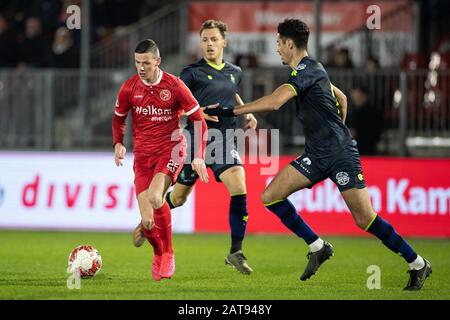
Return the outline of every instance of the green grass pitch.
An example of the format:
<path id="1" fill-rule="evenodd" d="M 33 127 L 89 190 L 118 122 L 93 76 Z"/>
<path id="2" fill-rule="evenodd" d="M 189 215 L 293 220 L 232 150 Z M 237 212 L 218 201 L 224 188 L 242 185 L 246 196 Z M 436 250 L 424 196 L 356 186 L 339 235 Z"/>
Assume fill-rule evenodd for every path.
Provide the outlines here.
<path id="1" fill-rule="evenodd" d="M 408 279 L 406 263 L 383 246 L 378 240 L 371 238 L 351 238 L 323 237 L 334 245 L 335 256 L 324 264 L 316 275 L 306 282 L 298 281 L 306 263 L 307 247 L 301 239 L 287 235 L 248 235 L 244 244 L 244 251 L 254 272 L 251 276 L 242 275 L 223 263 L 229 246 L 229 237 L 225 234 L 208 234 L 174 235 L 174 245 L 176 257 L 176 273 L 172 279 L 154 282 L 150 275 L 151 247 L 147 244 L 140 248 L 132 247 L 131 233 L 101 233 L 0 231 L 0 299 L 168 299 L 172 300 L 193 299 L 207 300 L 224 299 L 240 300 L 261 299 L 273 300 L 334 299 L 450 299 L 450 240 L 434 239 L 409 239 L 410 243 L 433 264 L 433 272 L 421 292 L 406 292 L 402 290 Z M 92 279 L 81 280 L 81 289 L 68 290 L 66 283 L 67 258 L 71 249 L 80 244 L 91 244 L 99 250 L 103 259 L 103 267 L 100 273 Z M 378 265 L 381 271 L 381 289 L 368 290 L 366 284 L 369 275 L 367 268 L 371 265 Z"/>

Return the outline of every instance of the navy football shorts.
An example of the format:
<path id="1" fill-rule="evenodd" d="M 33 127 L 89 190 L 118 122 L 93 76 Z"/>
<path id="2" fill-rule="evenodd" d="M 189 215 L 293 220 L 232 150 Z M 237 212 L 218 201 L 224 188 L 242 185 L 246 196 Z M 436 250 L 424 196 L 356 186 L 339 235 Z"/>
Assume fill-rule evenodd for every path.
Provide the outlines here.
<path id="1" fill-rule="evenodd" d="M 239 156 L 236 145 L 236 140 L 234 136 L 227 139 L 225 135 L 216 141 L 209 141 L 206 148 L 205 161 L 206 166 L 210 168 L 214 173 L 215 178 L 217 182 L 221 182 L 219 176 L 228 169 L 235 166 L 242 166 L 242 162 Z M 177 183 L 189 186 L 193 186 L 199 177 L 192 168 L 191 163 L 185 163 L 182 170 L 178 176 Z M 192 143 L 190 147 L 190 152 L 188 155 L 188 159 L 192 159 L 192 155 L 194 152 Z"/>
<path id="2" fill-rule="evenodd" d="M 345 149 L 338 153 L 329 157 L 323 158 L 316 158 L 313 154 L 305 153 L 290 163 L 295 168 L 301 173 L 309 179 L 313 183 L 307 188 L 311 188 L 317 183 L 329 177 L 336 185 L 341 192 L 354 188 L 362 189 L 366 186 L 362 172 L 360 157 L 355 140 L 352 140 L 351 144 L 345 147 Z"/>

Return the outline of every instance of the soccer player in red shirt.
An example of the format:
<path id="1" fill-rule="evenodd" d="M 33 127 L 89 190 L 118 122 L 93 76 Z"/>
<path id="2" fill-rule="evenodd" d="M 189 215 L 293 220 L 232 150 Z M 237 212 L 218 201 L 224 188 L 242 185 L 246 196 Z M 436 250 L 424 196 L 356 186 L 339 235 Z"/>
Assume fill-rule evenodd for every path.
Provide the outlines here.
<path id="1" fill-rule="evenodd" d="M 165 195 L 169 187 L 174 184 L 186 158 L 186 142 L 180 128 L 180 116 L 183 111 L 193 123 L 198 123 L 194 138 L 196 145 L 195 155 L 191 166 L 203 182 L 208 182 L 208 176 L 204 160 L 204 155 L 207 133 L 207 126 L 198 104 L 190 91 L 180 79 L 168 73 L 162 71 L 159 67 L 161 60 L 158 47 L 153 40 L 147 39 L 140 42 L 135 49 L 135 62 L 137 74 L 129 78 L 122 86 L 118 95 L 112 125 L 116 166 L 121 166 L 126 150 L 123 144 L 126 117 L 131 111 L 133 122 L 133 131 L 135 188 L 141 217 L 141 229 L 153 248 L 154 252 L 152 267 L 152 278 L 158 282 L 161 278 L 171 278 L 175 270 L 175 260 L 172 246 L 171 215 L 169 206 L 165 200 Z"/>

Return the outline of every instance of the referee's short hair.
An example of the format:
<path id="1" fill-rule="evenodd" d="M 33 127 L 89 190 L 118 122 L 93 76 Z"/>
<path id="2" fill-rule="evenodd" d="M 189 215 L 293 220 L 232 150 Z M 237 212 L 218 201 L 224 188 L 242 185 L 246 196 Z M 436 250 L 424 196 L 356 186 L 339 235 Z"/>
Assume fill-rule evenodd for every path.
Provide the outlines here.
<path id="1" fill-rule="evenodd" d="M 280 38 L 285 39 L 289 38 L 293 40 L 296 47 L 300 49 L 307 49 L 308 40 L 310 32 L 307 24 L 302 21 L 298 19 L 285 19 L 283 22 L 279 23 L 277 30 Z"/>
<path id="2" fill-rule="evenodd" d="M 159 54 L 159 49 L 155 41 L 151 39 L 145 39 L 138 43 L 136 47 L 134 52 L 139 54 L 148 53 L 152 53 L 155 57 L 159 57 L 160 53 Z"/>

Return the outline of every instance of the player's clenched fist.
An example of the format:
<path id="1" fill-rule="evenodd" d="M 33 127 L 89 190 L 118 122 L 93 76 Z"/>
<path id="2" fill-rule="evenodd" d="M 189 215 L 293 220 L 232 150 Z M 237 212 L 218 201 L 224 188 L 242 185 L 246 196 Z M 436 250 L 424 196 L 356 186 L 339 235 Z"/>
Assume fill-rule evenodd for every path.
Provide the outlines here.
<path id="1" fill-rule="evenodd" d="M 116 166 L 121 166 L 123 165 L 121 160 L 123 160 L 126 152 L 126 148 L 120 143 L 116 143 L 114 147 L 115 149 L 115 162 Z"/>

